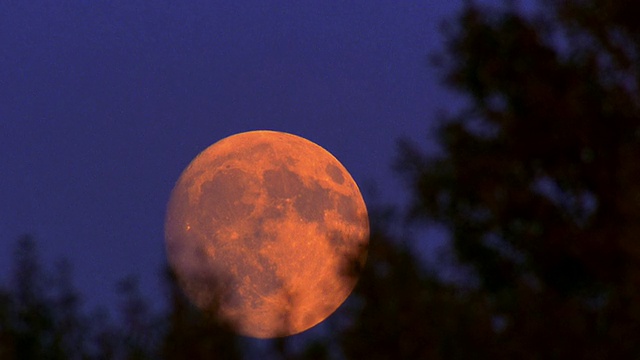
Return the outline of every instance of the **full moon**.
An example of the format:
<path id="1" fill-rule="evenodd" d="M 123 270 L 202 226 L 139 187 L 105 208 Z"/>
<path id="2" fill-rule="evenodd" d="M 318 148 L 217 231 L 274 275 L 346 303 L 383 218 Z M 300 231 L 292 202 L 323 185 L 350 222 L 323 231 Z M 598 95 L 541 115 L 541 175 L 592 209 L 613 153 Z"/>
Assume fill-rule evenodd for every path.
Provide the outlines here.
<path id="1" fill-rule="evenodd" d="M 230 136 L 210 146 L 197 156 L 182 173 L 171 194 L 165 219 L 165 235 L 168 260 L 185 294 L 198 308 L 222 321 L 238 334 L 259 338 L 281 337 L 300 333 L 322 322 L 342 304 L 354 288 L 365 262 L 369 237 L 369 223 L 366 207 L 356 183 L 341 163 L 325 149 L 306 139 L 286 133 L 271 131 L 251 131 Z"/>

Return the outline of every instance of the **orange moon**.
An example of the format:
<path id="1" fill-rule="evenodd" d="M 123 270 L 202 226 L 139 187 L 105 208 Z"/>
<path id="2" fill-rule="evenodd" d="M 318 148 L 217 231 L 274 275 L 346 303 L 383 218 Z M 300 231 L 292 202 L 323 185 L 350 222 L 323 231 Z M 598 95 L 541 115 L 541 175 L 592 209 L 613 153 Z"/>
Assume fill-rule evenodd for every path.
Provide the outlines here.
<path id="1" fill-rule="evenodd" d="M 339 307 L 353 290 L 365 261 L 369 237 L 369 224 L 366 206 L 355 182 L 341 163 L 325 149 L 306 139 L 286 133 L 271 131 L 251 131 L 230 136 L 210 146 L 197 156 L 182 173 L 171 194 L 166 215 L 165 230 L 167 257 L 181 287 L 187 296 L 197 307 L 221 320 L 239 334 L 259 338 L 281 337 L 300 333 L 323 321 Z"/>

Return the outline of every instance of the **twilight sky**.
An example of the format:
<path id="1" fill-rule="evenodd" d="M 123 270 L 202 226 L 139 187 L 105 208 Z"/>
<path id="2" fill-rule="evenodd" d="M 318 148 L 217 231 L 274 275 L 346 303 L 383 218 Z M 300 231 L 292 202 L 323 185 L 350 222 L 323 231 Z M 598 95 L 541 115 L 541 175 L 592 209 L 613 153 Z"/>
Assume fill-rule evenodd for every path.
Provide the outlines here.
<path id="1" fill-rule="evenodd" d="M 19 234 L 34 233 L 46 265 L 66 256 L 73 263 L 75 283 L 90 305 L 107 305 L 116 300 L 115 282 L 131 273 L 139 276 L 144 296 L 152 299 L 162 294 L 158 274 L 165 261 L 163 227 L 165 208 L 171 189 L 183 169 L 201 151 L 221 138 L 247 130 L 268 129 L 289 132 L 316 142 L 337 157 L 350 172 L 370 202 L 366 189 L 375 182 L 382 200 L 395 203 L 403 195 L 401 182 L 390 169 L 398 137 L 406 136 L 416 140 L 425 137 L 437 110 L 453 107 L 454 97 L 439 86 L 439 73 L 427 65 L 427 56 L 443 46 L 438 27 L 443 19 L 452 16 L 460 1 L 431 0 L 419 1 L 376 0 L 366 1 L 223 1 L 201 0 L 169 1 L 114 0 L 8 1 L 0 3 L 0 281 L 8 281 L 13 246 Z"/>

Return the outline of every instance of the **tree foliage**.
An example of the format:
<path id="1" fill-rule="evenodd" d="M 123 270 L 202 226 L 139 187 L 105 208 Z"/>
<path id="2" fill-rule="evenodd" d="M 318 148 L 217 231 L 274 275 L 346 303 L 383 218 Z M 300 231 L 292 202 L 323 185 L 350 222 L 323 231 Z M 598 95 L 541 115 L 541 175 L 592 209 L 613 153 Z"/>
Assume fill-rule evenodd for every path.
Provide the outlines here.
<path id="1" fill-rule="evenodd" d="M 170 308 L 160 313 L 152 313 L 148 301 L 140 294 L 135 276 L 124 279 L 115 286 L 121 300 L 117 307 L 120 321 L 112 320 L 107 311 L 100 310 L 90 313 L 82 306 L 81 297 L 72 284 L 70 263 L 61 262 L 52 273 L 43 268 L 37 252 L 35 240 L 28 235 L 18 240 L 14 260 L 13 280 L 11 287 L 0 289 L 0 359 L 126 359 L 130 360 L 155 359 L 238 359 L 242 356 L 236 338 L 221 324 L 200 314 L 186 299 L 177 288 L 175 280 L 168 271 L 165 281 Z"/>
<path id="2" fill-rule="evenodd" d="M 487 11 L 468 3 L 450 37 L 448 55 L 440 59 L 446 70 L 446 83 L 468 98 L 468 108 L 444 120 L 439 130 L 443 155 L 429 157 L 407 141 L 401 145 L 400 168 L 415 194 L 411 209 L 413 218 L 444 223 L 451 232 L 455 252 L 460 262 L 474 266 L 480 283 L 477 293 L 486 295 L 491 314 L 505 323 L 494 337 L 502 358 L 640 358 L 640 346 L 637 339 L 639 320 L 640 180 L 640 26 L 631 14 L 639 14 L 640 8 L 635 1 L 568 0 L 544 3 L 543 12 L 525 16 L 512 6 L 500 11 Z"/>

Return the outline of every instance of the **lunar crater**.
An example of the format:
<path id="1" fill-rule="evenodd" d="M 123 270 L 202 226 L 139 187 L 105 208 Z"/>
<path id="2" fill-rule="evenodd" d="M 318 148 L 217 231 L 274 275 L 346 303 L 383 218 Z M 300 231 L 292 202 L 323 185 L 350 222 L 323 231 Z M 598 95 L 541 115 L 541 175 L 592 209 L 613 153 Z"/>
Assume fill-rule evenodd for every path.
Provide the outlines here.
<path id="1" fill-rule="evenodd" d="M 329 175 L 332 180 L 333 181 L 338 184 L 343 184 L 344 182 L 344 178 L 340 169 L 336 166 L 332 164 L 328 164 L 325 168 L 326 173 Z"/>

